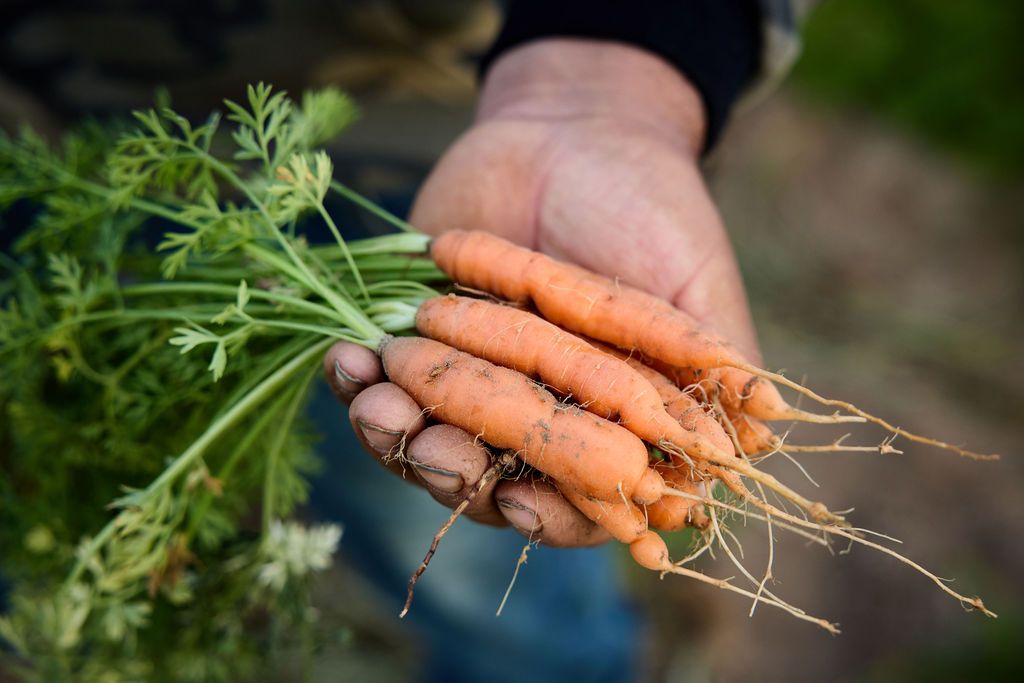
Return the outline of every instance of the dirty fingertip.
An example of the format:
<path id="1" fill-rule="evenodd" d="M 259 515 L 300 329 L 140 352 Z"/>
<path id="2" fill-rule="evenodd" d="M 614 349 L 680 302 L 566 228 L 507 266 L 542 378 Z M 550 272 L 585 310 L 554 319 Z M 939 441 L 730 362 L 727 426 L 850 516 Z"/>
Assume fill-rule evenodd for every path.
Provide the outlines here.
<path id="1" fill-rule="evenodd" d="M 543 480 L 522 479 L 502 482 L 495 490 L 495 499 L 503 515 L 523 535 L 542 544 L 555 547 L 579 547 L 596 545 L 606 542 L 609 538 L 608 534 L 565 500 L 553 485 Z"/>
<path id="2" fill-rule="evenodd" d="M 508 524 L 498 509 L 492 493 L 499 480 L 495 478 L 477 492 L 481 477 L 491 468 L 492 459 L 488 449 L 475 437 L 462 429 L 446 424 L 437 424 L 426 428 L 410 443 L 407 453 L 407 461 L 437 501 L 450 508 L 454 508 L 472 494 L 472 499 L 464 511 L 465 515 L 477 521 L 488 524 L 502 526 Z"/>
<path id="3" fill-rule="evenodd" d="M 394 384 L 383 382 L 368 387 L 353 398 L 348 415 L 355 431 L 368 450 L 386 464 L 404 457 L 404 448 L 425 426 L 425 418 L 421 409 L 406 392 Z"/>
<path id="4" fill-rule="evenodd" d="M 370 349 L 346 342 L 338 342 L 329 349 L 324 358 L 323 368 L 329 386 L 338 398 L 347 402 L 366 387 L 380 382 L 385 378 L 379 358 Z"/>

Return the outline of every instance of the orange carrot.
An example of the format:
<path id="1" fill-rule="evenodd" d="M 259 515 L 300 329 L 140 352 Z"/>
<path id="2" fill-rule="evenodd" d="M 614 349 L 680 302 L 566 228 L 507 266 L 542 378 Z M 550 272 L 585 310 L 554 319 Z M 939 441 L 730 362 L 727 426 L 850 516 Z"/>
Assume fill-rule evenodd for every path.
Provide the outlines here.
<path id="1" fill-rule="evenodd" d="M 532 303 L 546 319 L 570 330 L 627 350 L 637 350 L 646 355 L 680 367 L 711 368 L 745 362 L 728 342 L 703 330 L 694 320 L 665 301 L 629 286 L 510 243 L 492 234 L 481 232 L 449 231 L 436 238 L 431 245 L 431 255 L 438 267 L 458 283 L 483 290 L 517 303 Z"/>
<path id="2" fill-rule="evenodd" d="M 645 376 L 655 384 L 664 398 L 675 388 L 685 397 L 695 395 L 718 400 L 734 428 L 740 446 L 747 455 L 772 450 L 779 444 L 778 437 L 760 420 L 775 419 L 779 412 L 771 409 L 772 396 L 777 396 L 779 401 L 784 402 L 773 385 L 764 379 L 734 368 L 718 368 L 705 371 L 696 371 L 692 368 L 677 368 L 654 361 Z M 726 431 L 719 426 L 720 438 L 729 444 L 727 448 L 720 440 L 712 440 L 722 449 L 732 451 L 734 447 Z M 673 414 L 682 409 L 689 409 L 689 403 L 684 400 L 674 405 L 667 405 L 668 413 Z M 671 387 L 662 388 L 651 376 L 652 372 L 660 375 Z M 711 431 L 705 428 L 704 434 L 711 438 Z M 638 359 L 631 362 L 646 367 Z M 694 386 L 699 387 L 699 391 L 693 392 Z M 709 416 L 708 418 L 718 424 L 717 420 Z"/>
<path id="3" fill-rule="evenodd" d="M 647 530 L 647 520 L 643 511 L 630 501 L 621 499 L 608 501 L 597 500 L 580 493 L 570 486 L 558 483 L 556 479 L 556 485 L 564 498 L 587 517 L 610 533 L 614 538 L 627 545 L 641 537 Z"/>
<path id="4" fill-rule="evenodd" d="M 422 406 L 432 410 L 437 419 L 479 435 L 481 439 L 499 447 L 522 451 L 523 461 L 590 496 L 607 501 L 628 498 L 639 504 L 651 504 L 660 498 L 665 484 L 655 470 L 638 470 L 640 460 L 636 446 L 643 443 L 628 430 L 574 406 L 559 403 L 549 392 L 529 382 L 524 375 L 431 340 L 400 338 L 385 343 L 382 353 L 387 374 Z M 744 461 L 716 447 L 701 435 L 686 431 L 669 417 L 663 424 L 676 427 L 670 441 L 698 454 L 692 456 L 703 474 L 710 465 L 732 469 L 761 482 L 805 509 L 812 505 L 827 511 L 822 504 L 811 502 Z M 596 424 L 620 440 L 621 444 L 593 433 L 588 437 L 562 433 L 568 415 L 592 417 L 591 429 Z M 413 359 L 401 366 L 389 358 L 395 347 L 407 348 L 419 343 L 429 350 L 420 355 L 405 354 Z M 456 326 L 469 338 L 489 339 L 488 335 L 468 324 Z M 476 351 L 485 346 L 471 341 L 467 347 Z M 546 452 L 558 451 L 558 456 L 545 458 Z M 521 387 L 514 391 L 505 391 L 505 385 Z M 602 354 L 605 363 L 617 360 Z M 616 453 L 622 452 L 622 462 L 616 462 Z M 526 406 L 528 399 L 541 405 Z M 592 459 L 595 467 L 587 468 Z"/>
<path id="5" fill-rule="evenodd" d="M 679 388 L 693 394 L 696 400 L 707 403 L 712 402 L 719 394 L 721 387 L 720 379 L 723 368 L 707 368 L 679 367 L 640 355 L 639 360 L 667 378 Z"/>
<path id="6" fill-rule="evenodd" d="M 521 247 L 489 233 L 478 231 L 450 230 L 433 239 L 430 246 L 430 256 L 438 267 L 457 283 L 494 294 L 510 302 L 528 303 L 532 296 L 530 284 L 526 276 L 533 261 L 550 261 L 547 256 Z"/>
<path id="7" fill-rule="evenodd" d="M 680 424 L 684 429 L 701 434 L 720 450 L 728 454 L 734 454 L 734 447 L 730 438 L 714 416 L 708 413 L 701 404 L 690 394 L 682 390 L 670 378 L 641 361 L 636 355 L 631 355 L 599 342 L 590 341 L 596 348 L 623 360 L 654 386 L 665 405 L 666 412 Z"/>
<path id="8" fill-rule="evenodd" d="M 668 571 L 672 567 L 667 546 L 662 538 L 652 531 L 647 531 L 644 535 L 630 544 L 630 553 L 634 560 L 644 568 L 654 571 Z"/>
<path id="9" fill-rule="evenodd" d="M 494 235 L 482 232 L 450 231 L 436 238 L 431 244 L 430 253 L 438 267 L 460 284 L 484 290 L 519 303 L 532 303 L 547 320 L 567 329 L 681 368 L 708 369 L 722 367 L 732 367 L 790 388 L 823 405 L 832 406 L 852 414 L 816 415 L 789 405 L 770 383 L 759 383 L 756 388 L 757 400 L 749 412 L 764 419 L 802 420 L 823 423 L 870 421 L 910 440 L 949 450 L 973 459 L 992 460 L 999 456 L 979 454 L 942 441 L 908 432 L 845 401 L 826 398 L 784 376 L 754 366 L 728 341 L 701 328 L 693 319 L 664 300 L 625 284 L 515 245 Z"/>
<path id="10" fill-rule="evenodd" d="M 526 463 L 562 482 L 601 500 L 618 500 L 625 496 L 645 505 L 660 498 L 664 485 L 659 475 L 647 467 L 647 450 L 642 441 L 624 428 L 576 407 L 559 402 L 552 394 L 516 371 L 498 366 L 435 341 L 423 338 L 389 337 L 381 345 L 380 354 L 388 377 L 438 420 L 461 428 L 496 447 L 515 450 Z"/>
<path id="11" fill-rule="evenodd" d="M 767 424 L 742 412 L 738 414 L 727 411 L 726 414 L 735 431 L 738 442 L 744 454 L 750 455 L 772 451 L 780 444 L 779 439 Z"/>
<path id="12" fill-rule="evenodd" d="M 451 295 L 426 300 L 418 308 L 415 325 L 420 333 L 471 354 L 538 379 L 562 394 L 571 396 L 588 410 L 602 417 L 617 421 L 642 439 L 666 449 L 684 452 L 696 458 L 711 458 L 716 446 L 698 431 L 684 429 L 678 420 L 667 412 L 659 394 L 647 379 L 627 362 L 611 356 L 576 336 L 527 311 L 482 300 Z M 692 424 L 705 415 L 691 399 L 688 406 L 697 410 L 686 417 Z"/>
<path id="13" fill-rule="evenodd" d="M 762 377 L 756 376 L 744 370 L 730 367 L 722 369 L 719 376 L 719 397 L 723 405 L 733 413 L 744 413 L 761 420 L 804 420 L 806 415 L 789 405 L 771 382 Z"/>
<path id="14" fill-rule="evenodd" d="M 676 531 L 689 527 L 705 528 L 708 520 L 702 509 L 702 504 L 695 500 L 673 496 L 664 496 L 656 502 L 647 506 L 648 523 L 653 528 L 663 531 Z M 703 498 L 706 494 L 704 482 L 695 477 L 690 467 L 682 463 L 659 462 L 654 466 L 669 487 Z"/>
<path id="15" fill-rule="evenodd" d="M 656 393 L 646 380 L 631 384 L 636 374 L 628 366 L 544 321 L 513 308 L 455 297 L 430 299 L 421 305 L 416 325 L 427 334 L 440 337 L 475 354 L 485 355 L 541 376 L 544 380 L 559 385 L 564 393 L 585 393 L 596 387 L 616 385 L 614 393 L 624 397 L 619 407 L 624 420 L 628 417 L 635 432 L 671 452 L 681 450 L 691 456 L 703 473 L 711 464 L 732 469 L 763 482 L 796 504 L 806 508 L 814 503 L 790 490 L 772 477 L 754 469 L 747 463 L 735 457 L 733 450 L 722 450 L 698 433 L 686 431 L 666 413 Z M 496 392 L 465 398 L 466 404 L 449 419 L 435 410 L 438 419 L 477 433 L 480 428 L 451 421 L 466 418 L 462 413 L 481 413 L 485 408 L 472 406 L 472 400 L 488 408 L 497 406 L 496 420 L 506 415 L 510 418 L 504 444 L 495 442 L 487 431 L 480 438 L 505 448 L 521 448 L 523 440 L 536 446 L 527 432 L 537 427 L 516 414 L 516 398 L 506 395 L 490 399 Z M 590 473 L 591 486 L 585 486 L 563 473 L 533 463 L 534 454 L 527 454 L 523 459 L 558 480 L 596 498 L 610 500 L 606 478 Z M 617 382 L 602 385 L 595 377 L 618 361 L 628 371 Z M 652 503 L 662 495 L 652 487 L 644 493 L 632 490 L 627 480 L 624 494 L 639 504 Z M 643 411 L 633 411 L 628 403 L 645 392 L 655 394 Z M 588 352 L 597 365 L 583 366 L 586 371 L 572 371 L 574 357 L 586 358 Z M 433 406 L 443 401 L 422 398 L 414 392 L 424 390 L 416 385 L 410 392 L 421 406 Z M 476 355 L 462 353 L 465 357 L 492 367 L 512 372 L 478 359 Z M 649 417 L 658 414 L 666 416 L 653 424 Z M 590 397 L 596 400 L 605 394 L 598 390 Z M 605 457 L 606 444 L 600 444 L 600 457 Z M 441 372 L 429 367 L 419 372 Z M 577 410 L 563 405 L 563 412 Z M 604 425 L 617 426 L 602 419 Z"/>
<path id="16" fill-rule="evenodd" d="M 487 291 L 517 303 L 532 303 L 547 320 L 569 330 L 657 360 L 677 368 L 692 368 L 694 372 L 721 367 L 733 367 L 760 375 L 771 374 L 750 365 L 738 350 L 727 340 L 702 328 L 695 320 L 666 301 L 625 284 L 512 244 L 494 235 L 483 232 L 449 231 L 436 238 L 431 245 L 431 256 L 439 267 L 457 283 Z M 778 419 L 804 419 L 817 422 L 864 421 L 860 418 L 816 415 L 789 406 L 769 383 L 759 401 Z"/>

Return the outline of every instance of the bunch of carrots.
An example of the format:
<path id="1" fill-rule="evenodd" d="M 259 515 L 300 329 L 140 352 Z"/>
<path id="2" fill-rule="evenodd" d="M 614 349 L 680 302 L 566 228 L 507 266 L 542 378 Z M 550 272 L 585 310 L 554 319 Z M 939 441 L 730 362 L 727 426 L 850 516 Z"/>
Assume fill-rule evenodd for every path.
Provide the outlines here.
<path id="1" fill-rule="evenodd" d="M 29 358 L 27 348 L 60 363 L 55 383 L 75 382 L 77 373 L 113 395 L 146 359 L 169 343 L 190 356 L 212 348 L 211 380 L 235 382 L 215 406 L 198 403 L 189 426 L 207 425 L 150 484 L 121 499 L 109 524 L 77 548 L 62 596 L 89 595 L 77 614 L 93 614 L 108 594 L 112 569 L 118 568 L 117 600 L 125 601 L 184 572 L 189 550 L 240 466 L 264 474 L 264 491 L 250 505 L 263 507 L 265 540 L 282 508 L 273 464 L 244 463 L 258 432 L 271 424 L 260 412 L 279 408 L 290 429 L 319 357 L 338 339 L 359 344 L 378 352 L 389 380 L 407 392 L 433 420 L 460 428 L 494 450 L 493 465 L 433 540 L 426 558 L 410 580 L 406 611 L 416 582 L 448 527 L 486 485 L 500 476 L 522 476 L 521 462 L 549 481 L 580 511 L 625 545 L 637 563 L 651 571 L 683 575 L 745 596 L 836 632 L 836 626 L 780 599 L 769 587 L 770 569 L 759 581 L 737 562 L 750 590 L 696 571 L 687 565 L 722 535 L 721 516 L 736 513 L 790 532 L 826 546 L 831 537 L 870 547 L 908 564 L 966 606 L 994 616 L 979 599 L 954 592 L 943 580 L 852 525 L 842 516 L 756 467 L 759 459 L 775 452 L 846 450 L 896 452 L 891 440 L 900 437 L 980 460 L 993 458 L 901 429 L 846 402 L 826 398 L 781 375 L 754 366 L 732 345 L 666 302 L 638 289 L 481 232 L 451 231 L 431 239 L 334 180 L 330 157 L 320 148 L 352 118 L 351 103 L 334 90 L 311 93 L 298 104 L 262 85 L 249 89 L 247 104 L 228 103 L 233 130 L 226 146 L 220 142 L 218 115 L 197 127 L 168 109 L 137 114 L 141 127 L 93 154 L 55 154 L 36 138 L 0 139 L 0 171 L 9 176 L 10 198 L 46 204 L 32 239 L 61 251 L 61 293 L 45 292 L 55 311 L 28 317 L 30 297 L 10 309 L 10 334 L 0 335 L 0 357 Z M 873 422 L 889 432 L 879 446 L 785 444 L 767 424 L 775 421 L 824 423 Z M 127 357 L 110 376 L 91 367 L 73 338 L 97 327 L 108 335 L 131 329 L 150 338 L 146 352 Z M 345 242 L 324 200 L 332 193 L 354 202 L 404 233 L 356 242 Z M 125 249 L 138 225 L 152 218 L 172 227 L 160 248 L 169 253 L 161 268 L 119 277 L 133 261 Z M 686 558 L 671 558 L 660 533 L 699 529 L 705 542 Z M 326 225 L 337 244 L 310 246 L 298 231 L 310 219 Z M 776 387 L 787 388 L 835 412 L 813 413 L 790 405 Z M 150 572 L 123 571 L 143 549 Z M 98 281 L 90 282 L 77 260 L 94 260 Z M 768 502 L 769 491 L 797 511 Z M 167 411 L 166 404 L 138 410 Z"/>
<path id="2" fill-rule="evenodd" d="M 383 337 L 377 347 L 389 379 L 409 393 L 434 420 L 461 428 L 496 449 L 509 450 L 554 483 L 565 498 L 629 549 L 634 561 L 649 570 L 688 576 L 783 609 L 835 633 L 835 626 L 782 601 L 760 582 L 756 593 L 674 563 L 660 534 L 693 527 L 715 533 L 716 510 L 738 512 L 804 535 L 832 535 L 875 548 L 909 563 L 962 603 L 991 615 L 979 598 L 961 596 L 929 572 L 871 540 L 820 501 L 812 501 L 754 466 L 751 459 L 778 451 L 862 449 L 896 453 L 889 438 L 876 447 L 785 445 L 766 423 L 781 420 L 819 423 L 876 422 L 896 436 L 945 448 L 975 459 L 992 458 L 900 429 L 845 402 L 825 398 L 784 377 L 749 364 L 729 341 L 701 328 L 697 322 L 667 302 L 626 284 L 529 250 L 484 232 L 450 231 L 430 242 L 429 257 L 460 288 L 477 293 L 475 298 L 452 294 L 422 300 L 415 310 L 416 337 Z M 784 385 L 825 405 L 842 408 L 845 413 L 815 414 L 788 404 L 773 383 Z M 711 494 L 717 482 L 721 482 L 751 512 L 717 499 Z M 803 512 L 797 516 L 766 501 L 766 488 Z M 492 471 L 498 473 L 509 464 L 497 460 Z"/>

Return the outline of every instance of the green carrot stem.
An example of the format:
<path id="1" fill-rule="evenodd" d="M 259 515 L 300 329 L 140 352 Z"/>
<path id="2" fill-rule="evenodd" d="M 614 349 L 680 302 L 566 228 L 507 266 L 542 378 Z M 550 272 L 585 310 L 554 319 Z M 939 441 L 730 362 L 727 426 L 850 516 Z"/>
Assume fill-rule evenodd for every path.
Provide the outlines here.
<path id="1" fill-rule="evenodd" d="M 336 180 L 332 180 L 330 184 L 330 188 L 340 195 L 395 227 L 404 232 L 415 233 L 419 232 L 412 225 L 389 212 L 370 200 L 344 185 Z"/>
<path id="2" fill-rule="evenodd" d="M 266 206 L 256 197 L 251 188 L 226 165 L 211 155 L 187 143 L 181 142 L 183 146 L 203 155 L 211 168 L 242 192 L 257 211 L 266 226 L 295 266 L 305 277 L 306 283 L 346 317 L 346 324 L 375 348 L 386 334 L 376 326 L 355 307 L 343 299 L 313 274 L 275 223 Z"/>
<path id="3" fill-rule="evenodd" d="M 175 281 L 124 286 L 120 291 L 126 296 L 141 296 L 159 294 L 203 293 L 230 296 L 234 296 L 238 290 L 237 286 L 224 285 L 201 282 Z M 294 297 L 277 292 L 251 288 L 248 295 L 252 298 L 283 304 L 342 323 L 346 322 L 343 316 L 333 309 L 302 298 Z"/>
<path id="4" fill-rule="evenodd" d="M 351 271 L 364 298 L 369 301 L 370 297 L 365 284 L 362 279 L 359 268 L 357 267 L 349 250 L 337 227 L 337 225 L 324 206 L 322 201 L 318 201 L 313 197 L 311 193 L 307 192 L 310 199 L 314 201 L 317 210 L 334 237 Z"/>

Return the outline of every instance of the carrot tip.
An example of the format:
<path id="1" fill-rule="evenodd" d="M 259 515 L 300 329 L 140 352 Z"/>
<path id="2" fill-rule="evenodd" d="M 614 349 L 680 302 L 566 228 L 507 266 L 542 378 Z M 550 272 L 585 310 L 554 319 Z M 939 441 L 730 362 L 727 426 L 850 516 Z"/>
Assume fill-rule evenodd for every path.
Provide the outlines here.
<path id="1" fill-rule="evenodd" d="M 656 502 L 661 498 L 666 487 L 665 481 L 656 470 L 648 468 L 641 479 L 637 483 L 633 491 L 632 498 L 635 503 L 639 505 L 648 505 Z"/>
<path id="2" fill-rule="evenodd" d="M 821 524 L 830 525 L 843 528 L 848 528 L 852 526 L 842 515 L 832 512 L 821 502 L 814 502 L 808 507 L 808 511 L 816 522 Z"/>
<path id="3" fill-rule="evenodd" d="M 982 612 L 986 616 L 992 618 L 998 618 L 998 614 L 986 608 L 981 598 L 977 596 L 967 602 L 974 608 Z"/>

